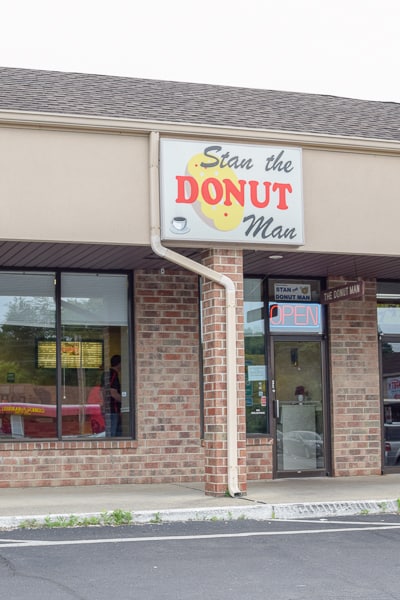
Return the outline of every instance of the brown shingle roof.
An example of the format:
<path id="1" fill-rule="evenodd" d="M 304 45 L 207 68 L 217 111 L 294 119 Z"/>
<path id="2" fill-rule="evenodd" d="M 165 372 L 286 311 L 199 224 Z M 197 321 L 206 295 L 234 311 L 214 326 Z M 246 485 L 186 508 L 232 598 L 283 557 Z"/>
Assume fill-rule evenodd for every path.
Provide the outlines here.
<path id="1" fill-rule="evenodd" d="M 391 140 L 400 140 L 400 104 L 396 103 L 360 100 L 333 96 L 246 88 L 87 74 L 0 67 L 0 109 L 36 112 L 44 112 L 155 121 L 264 129 L 364 137 Z"/>

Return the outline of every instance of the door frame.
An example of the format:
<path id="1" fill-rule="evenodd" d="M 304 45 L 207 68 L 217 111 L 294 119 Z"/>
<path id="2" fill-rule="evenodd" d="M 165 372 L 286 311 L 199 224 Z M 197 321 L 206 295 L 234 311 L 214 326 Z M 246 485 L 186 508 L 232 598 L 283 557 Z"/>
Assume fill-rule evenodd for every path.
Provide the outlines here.
<path id="1" fill-rule="evenodd" d="M 327 366 L 328 360 L 326 337 L 325 335 L 307 334 L 301 335 L 297 334 L 273 334 L 269 333 L 267 342 L 268 350 L 268 377 L 269 397 L 273 400 L 270 404 L 270 414 L 271 434 L 274 440 L 273 449 L 273 478 L 293 478 L 327 476 L 331 476 L 332 472 L 331 447 L 331 431 L 329 382 Z M 280 471 L 278 468 L 277 453 L 277 404 L 275 378 L 275 359 L 274 350 L 275 342 L 283 342 L 281 341 L 297 343 L 309 341 L 320 343 L 322 394 L 323 420 L 324 455 L 325 459 L 324 468 L 319 469 L 307 470 Z"/>

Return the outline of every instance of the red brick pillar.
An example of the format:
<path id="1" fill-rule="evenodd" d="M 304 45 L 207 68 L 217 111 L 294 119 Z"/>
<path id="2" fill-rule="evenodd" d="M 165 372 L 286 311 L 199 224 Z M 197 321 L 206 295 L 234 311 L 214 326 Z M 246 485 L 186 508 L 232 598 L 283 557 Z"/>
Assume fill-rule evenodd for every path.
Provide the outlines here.
<path id="1" fill-rule="evenodd" d="M 225 339 L 226 321 L 226 302 L 225 289 L 216 283 L 203 279 L 202 286 L 203 346 L 204 400 L 204 434 L 205 456 L 205 492 L 209 495 L 224 495 L 228 487 L 227 433 L 226 347 Z M 242 493 L 246 493 L 246 447 L 245 414 L 244 357 L 243 314 L 243 274 L 242 251 L 234 249 L 220 250 L 208 250 L 203 253 L 202 261 L 204 265 L 230 278 L 236 285 L 236 297 L 237 383 L 238 462 L 239 466 L 238 476 L 239 488 Z"/>
<path id="2" fill-rule="evenodd" d="M 376 290 L 375 281 L 365 281 L 365 299 L 355 299 L 335 302 L 328 306 L 331 384 L 332 447 L 333 451 L 333 473 L 337 476 L 381 474 L 380 382 L 379 377 Z M 339 278 L 330 278 L 327 283 L 327 287 L 332 288 L 345 285 L 349 281 Z"/>

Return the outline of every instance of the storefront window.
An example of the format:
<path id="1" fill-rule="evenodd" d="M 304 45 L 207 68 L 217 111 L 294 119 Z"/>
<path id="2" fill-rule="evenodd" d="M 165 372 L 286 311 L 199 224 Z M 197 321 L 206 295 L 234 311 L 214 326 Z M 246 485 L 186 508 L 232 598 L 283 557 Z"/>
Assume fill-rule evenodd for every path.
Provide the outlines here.
<path id="1" fill-rule="evenodd" d="M 377 307 L 378 328 L 379 334 L 392 335 L 400 335 L 400 303 L 396 304 L 392 303 L 388 304 L 381 304 L 379 303 Z"/>
<path id="2" fill-rule="evenodd" d="M 61 285 L 61 322 L 62 334 L 61 349 L 62 397 L 62 436 L 85 435 L 114 437 L 130 435 L 129 350 L 127 290 L 127 275 L 111 274 L 72 274 L 62 274 Z"/>
<path id="3" fill-rule="evenodd" d="M 267 397 L 267 368 L 265 356 L 264 305 L 262 279 L 244 279 L 245 343 L 246 402 L 246 424 L 247 434 L 264 434 L 269 432 Z"/>
<path id="4" fill-rule="evenodd" d="M 380 335 L 400 335 L 400 282 L 377 282 L 377 309 L 378 331 Z"/>
<path id="5" fill-rule="evenodd" d="M 56 403 L 56 369 L 43 369 L 40 363 L 38 342 L 55 340 L 55 317 L 56 311 L 55 296 L 54 273 L 29 273 L 2 272 L 0 277 L 0 438 L 53 438 L 57 436 Z"/>
<path id="6" fill-rule="evenodd" d="M 9 273 L 0 273 L 0 436 L 4 439 L 15 439 L 85 437 L 107 437 L 130 436 L 132 432 L 130 401 L 128 302 L 128 277 L 124 274 L 52 273 Z"/>

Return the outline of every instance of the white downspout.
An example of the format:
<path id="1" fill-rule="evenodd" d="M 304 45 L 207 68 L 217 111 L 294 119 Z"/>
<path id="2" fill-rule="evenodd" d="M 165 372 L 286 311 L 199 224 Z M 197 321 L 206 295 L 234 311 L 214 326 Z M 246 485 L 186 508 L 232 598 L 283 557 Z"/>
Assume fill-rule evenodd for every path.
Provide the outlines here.
<path id="1" fill-rule="evenodd" d="M 241 496 L 238 480 L 238 455 L 237 388 L 236 365 L 236 292 L 234 283 L 228 276 L 219 273 L 176 252 L 163 246 L 161 242 L 160 233 L 159 188 L 159 132 L 151 132 L 149 142 L 150 178 L 150 234 L 152 250 L 159 256 L 184 268 L 208 279 L 224 287 L 226 300 L 226 375 L 227 397 L 227 451 L 228 473 L 228 491 L 231 497 Z"/>

